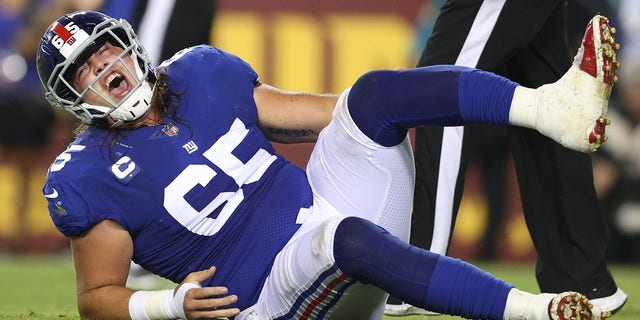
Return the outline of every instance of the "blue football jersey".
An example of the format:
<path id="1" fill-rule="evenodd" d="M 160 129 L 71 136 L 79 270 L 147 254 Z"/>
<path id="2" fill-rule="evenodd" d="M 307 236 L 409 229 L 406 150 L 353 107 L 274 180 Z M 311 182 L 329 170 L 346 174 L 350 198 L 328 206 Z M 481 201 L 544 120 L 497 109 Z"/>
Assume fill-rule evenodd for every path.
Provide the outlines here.
<path id="1" fill-rule="evenodd" d="M 117 221 L 131 234 L 134 244 L 133 260 L 148 270 L 179 283 L 189 272 L 206 269 L 214 265 L 219 268 L 214 277 L 203 285 L 223 285 L 239 297 L 237 307 L 246 308 L 255 302 L 276 255 L 300 226 L 295 221 L 301 209 L 312 206 L 312 194 L 304 171 L 275 153 L 273 147 L 258 128 L 257 109 L 252 96 L 258 75 L 247 63 L 235 56 L 210 46 L 203 45 L 185 49 L 158 67 L 166 70 L 169 88 L 179 95 L 177 110 L 167 113 L 161 125 L 120 132 L 116 140 L 105 130 L 90 128 L 75 139 L 50 167 L 43 191 L 48 200 L 50 214 L 57 228 L 66 236 L 76 236 L 85 233 L 95 224 L 106 219 Z"/>

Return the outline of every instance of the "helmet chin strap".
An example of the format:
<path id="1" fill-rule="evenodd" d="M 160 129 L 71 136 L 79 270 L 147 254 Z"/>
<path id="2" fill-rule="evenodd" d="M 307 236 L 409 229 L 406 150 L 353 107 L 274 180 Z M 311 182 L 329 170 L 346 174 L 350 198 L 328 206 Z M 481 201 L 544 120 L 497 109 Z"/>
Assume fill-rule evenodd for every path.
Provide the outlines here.
<path id="1" fill-rule="evenodd" d="M 136 120 L 140 118 L 149 110 L 153 89 L 149 82 L 145 81 L 129 98 L 122 102 L 117 108 L 112 111 L 109 115 L 115 122 L 109 127 L 116 128 L 123 124 L 123 123 Z"/>
<path id="2" fill-rule="evenodd" d="M 143 116 L 148 110 L 149 110 L 153 88 L 149 82 L 146 81 L 138 87 L 126 100 L 122 101 L 117 107 L 113 109 L 109 107 L 99 105 L 95 105 L 84 102 L 82 105 L 86 109 L 98 111 L 111 117 L 115 121 L 109 128 L 114 128 L 118 127 L 124 123 L 136 120 Z"/>

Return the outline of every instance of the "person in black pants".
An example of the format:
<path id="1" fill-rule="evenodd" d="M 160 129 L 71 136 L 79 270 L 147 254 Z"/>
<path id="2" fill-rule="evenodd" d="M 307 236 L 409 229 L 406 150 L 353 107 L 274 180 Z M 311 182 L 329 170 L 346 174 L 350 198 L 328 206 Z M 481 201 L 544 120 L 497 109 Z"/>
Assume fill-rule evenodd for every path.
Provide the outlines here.
<path id="1" fill-rule="evenodd" d="M 134 6 L 132 24 L 143 44 L 148 50 L 154 65 L 168 59 L 181 49 L 196 45 L 210 43 L 211 33 L 218 5 L 216 0 L 179 1 L 175 0 L 138 0 Z"/>
<path id="2" fill-rule="evenodd" d="M 627 295 L 617 287 L 605 260 L 607 224 L 595 193 L 590 156 L 569 150 L 534 131 L 523 128 L 509 128 L 507 134 L 516 169 L 525 219 L 538 254 L 536 277 L 541 290 L 545 292 L 557 292 L 572 290 L 584 293 L 595 304 L 608 311 L 617 312 L 627 300 Z M 453 64 L 475 67 L 505 76 L 526 86 L 535 87 L 555 81 L 571 66 L 571 51 L 567 34 L 566 0 L 477 1 L 465 0 L 448 0 L 442 7 L 430 37 L 417 66 Z M 446 255 L 463 191 L 464 177 L 472 135 L 491 134 L 491 128 L 470 126 L 466 127 L 421 127 L 416 129 L 416 184 L 410 243 Z M 426 311 L 404 304 L 391 297 L 384 313 L 391 315 L 424 314 Z"/>

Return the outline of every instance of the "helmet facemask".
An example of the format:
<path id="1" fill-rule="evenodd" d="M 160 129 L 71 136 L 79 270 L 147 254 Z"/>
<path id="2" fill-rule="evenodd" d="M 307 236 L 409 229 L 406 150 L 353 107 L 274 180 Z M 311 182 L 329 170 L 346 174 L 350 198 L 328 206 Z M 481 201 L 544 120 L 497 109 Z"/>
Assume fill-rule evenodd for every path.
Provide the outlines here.
<path id="1" fill-rule="evenodd" d="M 149 81 L 156 79 L 150 69 L 150 60 L 146 52 L 140 44 L 130 25 L 124 20 L 109 19 L 99 24 L 93 29 L 93 33 L 87 36 L 83 43 L 71 53 L 65 61 L 56 65 L 46 85 L 46 98 L 52 105 L 61 107 L 70 112 L 84 123 L 102 126 L 106 126 L 106 117 L 110 116 L 114 122 L 110 127 L 116 127 L 126 122 L 138 119 L 144 115 L 149 108 L 152 92 L 152 87 Z M 72 84 L 77 68 L 102 46 L 106 41 L 124 50 L 111 62 L 102 71 L 82 92 L 77 91 Z M 98 83 L 112 68 L 116 64 L 121 64 L 124 68 L 126 78 L 134 81 L 133 87 L 121 101 L 117 102 L 99 92 L 96 88 Z M 84 102 L 85 95 L 90 92 L 102 99 L 100 106 Z M 125 61 L 125 57 L 130 57 L 134 65 L 133 69 Z M 76 34 L 85 32 L 81 30 Z M 78 37 L 82 39 L 82 33 Z"/>

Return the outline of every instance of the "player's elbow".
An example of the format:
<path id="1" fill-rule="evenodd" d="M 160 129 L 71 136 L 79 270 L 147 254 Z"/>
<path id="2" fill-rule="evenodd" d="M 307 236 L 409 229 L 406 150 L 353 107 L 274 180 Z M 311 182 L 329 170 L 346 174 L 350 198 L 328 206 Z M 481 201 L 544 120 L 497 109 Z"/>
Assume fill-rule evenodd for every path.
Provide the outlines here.
<path id="1" fill-rule="evenodd" d="M 128 310 L 128 305 L 124 307 L 127 313 L 122 315 L 117 315 L 117 310 L 121 310 L 118 308 L 108 307 L 109 302 L 100 300 L 94 296 L 90 294 L 77 294 L 77 306 L 79 314 L 81 319 L 89 319 L 93 320 L 100 319 L 129 319 Z"/>
<path id="2" fill-rule="evenodd" d="M 77 306 L 79 314 L 81 319 L 97 319 L 98 317 L 97 313 L 91 302 L 88 298 L 83 296 L 82 294 L 78 294 L 77 297 Z"/>
<path id="3" fill-rule="evenodd" d="M 93 308 L 89 305 L 85 303 L 81 303 L 79 300 L 77 306 L 78 307 L 78 311 L 81 319 L 96 319 L 98 318 L 96 313 Z"/>

